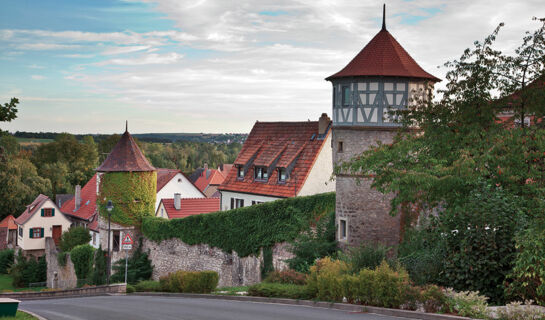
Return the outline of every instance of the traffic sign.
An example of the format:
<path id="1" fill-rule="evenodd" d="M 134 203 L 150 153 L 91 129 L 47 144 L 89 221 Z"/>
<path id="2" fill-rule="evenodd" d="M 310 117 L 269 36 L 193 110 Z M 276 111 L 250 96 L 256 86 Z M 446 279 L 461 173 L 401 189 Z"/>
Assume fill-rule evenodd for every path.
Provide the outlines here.
<path id="1" fill-rule="evenodd" d="M 132 245 L 130 244 L 123 244 L 123 246 L 122 246 L 124 250 L 130 250 L 132 249 Z"/>
<path id="2" fill-rule="evenodd" d="M 132 245 L 133 243 L 133 241 L 129 233 L 127 233 L 122 242 L 123 245 Z"/>

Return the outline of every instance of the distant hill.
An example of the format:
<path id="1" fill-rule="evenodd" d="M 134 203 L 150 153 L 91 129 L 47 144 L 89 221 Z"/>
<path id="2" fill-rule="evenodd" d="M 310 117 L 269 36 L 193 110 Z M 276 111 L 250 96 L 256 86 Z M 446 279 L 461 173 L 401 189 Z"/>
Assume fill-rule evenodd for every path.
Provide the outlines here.
<path id="1" fill-rule="evenodd" d="M 221 134 L 207 133 L 146 133 L 144 134 L 132 134 L 133 136 L 142 141 L 149 142 L 170 143 L 180 141 L 215 143 L 219 144 L 224 143 L 229 144 L 234 142 L 243 143 L 248 135 L 249 134 L 233 133 L 225 133 Z M 51 142 L 55 137 L 61 133 L 47 132 L 26 132 L 16 131 L 13 135 L 21 141 L 39 141 L 43 143 Z M 97 142 L 111 135 L 97 134 L 78 134 L 74 135 L 78 140 L 86 136 L 92 136 Z"/>

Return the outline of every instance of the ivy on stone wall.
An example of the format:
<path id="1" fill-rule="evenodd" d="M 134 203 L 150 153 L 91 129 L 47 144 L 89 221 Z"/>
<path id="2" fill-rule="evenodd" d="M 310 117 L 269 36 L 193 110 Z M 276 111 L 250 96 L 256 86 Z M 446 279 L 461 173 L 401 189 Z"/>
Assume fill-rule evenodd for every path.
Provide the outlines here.
<path id="1" fill-rule="evenodd" d="M 258 253 L 260 248 L 266 248 L 278 243 L 292 240 L 304 229 L 326 214 L 335 210 L 335 193 L 326 193 L 311 196 L 290 198 L 227 211 L 191 216 L 181 219 L 168 220 L 155 217 L 147 217 L 143 219 L 142 230 L 144 236 L 154 241 L 160 241 L 173 238 L 178 238 L 189 245 L 200 244 L 207 244 L 211 246 L 220 248 L 226 252 L 236 251 L 242 257 Z"/>
<path id="2" fill-rule="evenodd" d="M 142 218 L 146 216 L 153 216 L 156 197 L 156 183 L 157 179 L 156 172 L 114 172 L 101 175 L 101 191 L 98 200 L 100 214 L 107 218 L 106 205 L 108 200 L 112 201 L 114 208 L 111 213 L 111 221 L 117 223 L 124 225 L 140 225 Z"/>

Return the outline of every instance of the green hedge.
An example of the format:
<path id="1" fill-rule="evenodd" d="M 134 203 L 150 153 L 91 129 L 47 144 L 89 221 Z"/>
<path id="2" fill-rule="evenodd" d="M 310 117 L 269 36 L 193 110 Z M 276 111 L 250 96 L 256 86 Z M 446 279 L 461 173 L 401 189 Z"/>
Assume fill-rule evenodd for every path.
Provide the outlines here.
<path id="1" fill-rule="evenodd" d="M 211 246 L 220 248 L 227 252 L 236 251 L 242 257 L 258 253 L 260 248 L 272 246 L 276 243 L 293 240 L 297 234 L 312 222 L 335 209 L 335 193 L 326 193 L 303 197 L 296 197 L 264 203 L 257 206 L 244 207 L 227 211 L 191 216 L 186 218 L 167 220 L 162 218 L 150 217 L 143 218 L 142 231 L 147 238 L 156 241 L 160 241 L 173 238 L 178 238 L 190 245 L 203 243 Z"/>
<path id="2" fill-rule="evenodd" d="M 148 280 L 143 280 L 145 281 L 141 281 L 134 285 L 135 290 L 138 292 L 160 292 L 161 290 L 161 286 L 159 282 L 158 281 Z"/>
<path id="3" fill-rule="evenodd" d="M 7 274 L 10 267 L 13 265 L 14 261 L 14 250 L 12 249 L 7 249 L 0 251 L 0 273 L 3 274 Z"/>
<path id="4" fill-rule="evenodd" d="M 297 299 L 308 300 L 314 298 L 307 286 L 303 285 L 288 284 L 276 283 L 269 283 L 263 282 L 249 287 L 248 292 L 249 296 L 271 297 L 284 298 Z"/>
<path id="5" fill-rule="evenodd" d="M 195 272 L 179 270 L 168 275 L 160 278 L 160 286 L 162 291 L 173 292 L 196 293 L 211 293 L 217 286 L 219 279 L 218 273 L 213 271 L 205 271 Z"/>

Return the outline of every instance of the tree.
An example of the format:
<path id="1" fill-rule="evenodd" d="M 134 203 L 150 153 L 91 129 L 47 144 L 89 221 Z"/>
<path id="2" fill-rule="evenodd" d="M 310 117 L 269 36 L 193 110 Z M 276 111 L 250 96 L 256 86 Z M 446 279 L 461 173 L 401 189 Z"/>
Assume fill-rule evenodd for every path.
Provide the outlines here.
<path id="1" fill-rule="evenodd" d="M 17 105 L 20 101 L 16 98 L 11 98 L 10 102 L 8 103 L 4 103 L 4 105 L 0 105 L 0 122 L 10 122 L 17 117 Z"/>
<path id="2" fill-rule="evenodd" d="M 69 169 L 67 165 L 63 162 L 59 162 L 52 163 L 46 163 L 42 168 L 40 172 L 42 177 L 49 179 L 52 187 L 51 192 L 52 195 L 60 194 L 65 193 L 70 193 L 72 190 L 71 186 L 68 180 L 69 174 Z"/>
<path id="3" fill-rule="evenodd" d="M 89 230 L 82 226 L 72 227 L 68 231 L 63 233 L 61 237 L 61 240 L 59 244 L 59 248 L 64 252 L 69 252 L 75 247 L 81 245 L 88 244 L 91 240 L 91 235 L 89 234 Z"/>

